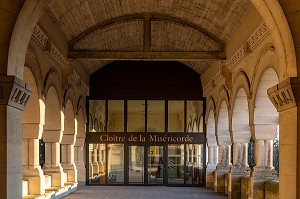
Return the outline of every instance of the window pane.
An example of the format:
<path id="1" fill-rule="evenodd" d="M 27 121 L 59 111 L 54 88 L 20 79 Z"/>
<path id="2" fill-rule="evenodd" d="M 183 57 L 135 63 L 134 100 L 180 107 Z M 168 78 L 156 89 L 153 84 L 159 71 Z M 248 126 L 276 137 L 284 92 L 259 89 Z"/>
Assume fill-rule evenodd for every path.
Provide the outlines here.
<path id="1" fill-rule="evenodd" d="M 90 100 L 89 103 L 89 131 L 94 132 L 105 132 L 106 130 L 106 101 L 104 100 Z"/>
<path id="2" fill-rule="evenodd" d="M 203 133 L 203 101 L 187 101 L 187 126 L 186 128 L 187 132 L 198 132 Z"/>
<path id="3" fill-rule="evenodd" d="M 89 144 L 89 183 L 94 184 L 105 184 L 106 166 L 106 151 L 105 144 Z"/>
<path id="4" fill-rule="evenodd" d="M 151 184 L 162 184 L 163 182 L 163 146 L 148 146 L 148 183 Z"/>
<path id="5" fill-rule="evenodd" d="M 107 145 L 108 155 L 108 184 L 123 183 L 124 183 L 124 145 L 122 144 L 109 144 Z"/>
<path id="6" fill-rule="evenodd" d="M 108 103 L 108 132 L 124 132 L 124 101 L 120 100 L 109 100 Z"/>
<path id="7" fill-rule="evenodd" d="M 129 162 L 128 169 L 129 179 L 129 183 L 144 183 L 144 146 L 129 146 Z"/>
<path id="8" fill-rule="evenodd" d="M 128 108 L 127 119 L 127 131 L 130 132 L 145 132 L 145 101 L 143 100 L 128 100 L 127 104 Z"/>
<path id="9" fill-rule="evenodd" d="M 184 101 L 169 101 L 168 104 L 168 132 L 183 132 L 184 130 Z"/>
<path id="10" fill-rule="evenodd" d="M 201 144 L 189 144 L 186 146 L 187 154 L 187 158 L 186 162 L 187 170 L 186 183 L 189 184 L 203 184 L 203 145 Z"/>
<path id="11" fill-rule="evenodd" d="M 148 100 L 150 101 L 147 101 L 147 132 L 165 132 L 165 101 L 152 100 Z"/>

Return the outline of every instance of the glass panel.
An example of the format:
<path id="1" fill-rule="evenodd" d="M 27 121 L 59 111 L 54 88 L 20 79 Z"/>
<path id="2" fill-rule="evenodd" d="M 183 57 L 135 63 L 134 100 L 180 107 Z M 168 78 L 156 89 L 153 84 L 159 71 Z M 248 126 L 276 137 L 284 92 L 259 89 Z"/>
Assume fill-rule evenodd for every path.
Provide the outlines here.
<path id="1" fill-rule="evenodd" d="M 105 184 L 106 164 L 106 160 L 105 156 L 106 152 L 105 144 L 89 144 L 89 183 L 94 184 Z"/>
<path id="2" fill-rule="evenodd" d="M 144 146 L 129 146 L 129 163 L 128 167 L 129 179 L 129 183 L 144 183 Z"/>
<path id="3" fill-rule="evenodd" d="M 187 160 L 186 164 L 187 168 L 186 181 L 187 184 L 203 184 L 203 145 L 201 144 L 187 144 L 186 148 L 187 152 Z"/>
<path id="4" fill-rule="evenodd" d="M 89 128 L 90 132 L 105 132 L 106 130 L 106 101 L 104 100 L 90 100 L 89 103 Z"/>
<path id="5" fill-rule="evenodd" d="M 124 132 L 124 101 L 120 100 L 109 100 L 108 103 L 108 132 Z"/>
<path id="6" fill-rule="evenodd" d="M 203 133 L 203 101 L 187 101 L 187 126 L 186 128 L 187 132 L 198 132 Z"/>
<path id="7" fill-rule="evenodd" d="M 124 145 L 122 144 L 109 144 L 107 145 L 108 155 L 108 184 L 123 183 L 124 183 Z"/>
<path id="8" fill-rule="evenodd" d="M 148 183 L 151 184 L 162 184 L 163 182 L 163 146 L 149 146 L 148 149 Z"/>
<path id="9" fill-rule="evenodd" d="M 165 101 L 152 100 L 148 100 L 150 101 L 147 101 L 147 132 L 165 132 Z"/>
<path id="10" fill-rule="evenodd" d="M 127 119 L 127 131 L 130 132 L 145 132 L 145 101 L 143 100 L 128 100 L 127 104 L 128 108 Z"/>
<path id="11" fill-rule="evenodd" d="M 173 145 L 168 145 L 168 183 L 171 184 L 183 184 L 184 182 L 184 145 L 182 144 L 171 144 Z"/>
<path id="12" fill-rule="evenodd" d="M 168 101 L 168 132 L 183 132 L 184 130 L 184 101 Z"/>

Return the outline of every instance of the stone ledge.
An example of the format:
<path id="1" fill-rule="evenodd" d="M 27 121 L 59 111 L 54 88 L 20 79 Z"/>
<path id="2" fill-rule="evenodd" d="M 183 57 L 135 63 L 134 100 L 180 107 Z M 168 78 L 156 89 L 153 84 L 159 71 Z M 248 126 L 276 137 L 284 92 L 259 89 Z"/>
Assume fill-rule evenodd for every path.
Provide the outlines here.
<path id="1" fill-rule="evenodd" d="M 64 187 L 51 187 L 47 189 L 46 188 L 46 193 L 43 195 L 31 195 L 23 196 L 22 199 L 59 199 L 77 190 L 78 184 L 77 182 L 67 182 Z"/>
<path id="2" fill-rule="evenodd" d="M 279 182 L 277 181 L 268 181 L 266 182 L 265 183 L 265 191 L 268 192 L 279 194 Z"/>

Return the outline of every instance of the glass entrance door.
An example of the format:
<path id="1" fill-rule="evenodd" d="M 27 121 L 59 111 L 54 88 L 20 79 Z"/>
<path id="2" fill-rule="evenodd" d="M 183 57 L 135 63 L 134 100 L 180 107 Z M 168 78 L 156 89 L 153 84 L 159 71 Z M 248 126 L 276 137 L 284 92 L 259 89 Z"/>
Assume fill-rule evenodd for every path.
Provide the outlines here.
<path id="1" fill-rule="evenodd" d="M 144 174 L 145 170 L 144 157 L 144 146 L 128 146 L 129 157 L 128 166 L 128 183 L 131 184 L 144 184 Z"/>
<path id="2" fill-rule="evenodd" d="M 184 184 L 184 178 L 185 174 L 184 167 L 184 161 L 185 157 L 184 150 L 184 144 L 169 144 L 168 147 L 168 161 L 167 165 L 168 169 L 168 184 Z"/>
<path id="3" fill-rule="evenodd" d="M 163 184 L 164 182 L 164 158 L 164 147 L 162 146 L 153 146 L 151 145 L 147 147 L 148 149 L 147 155 L 148 155 L 147 159 L 148 159 L 147 163 L 148 169 L 148 184 Z"/>

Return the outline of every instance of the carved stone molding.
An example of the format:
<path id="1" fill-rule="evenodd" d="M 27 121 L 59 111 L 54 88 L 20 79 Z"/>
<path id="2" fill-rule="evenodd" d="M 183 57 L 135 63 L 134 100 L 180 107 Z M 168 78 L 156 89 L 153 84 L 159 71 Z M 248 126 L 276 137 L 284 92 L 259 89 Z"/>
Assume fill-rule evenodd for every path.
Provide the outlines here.
<path id="1" fill-rule="evenodd" d="M 247 40 L 247 42 L 251 51 L 253 51 L 260 43 L 269 33 L 269 31 L 264 23 L 262 24 L 261 24 Z"/>
<path id="2" fill-rule="evenodd" d="M 0 105 L 8 105 L 21 110 L 23 111 L 26 106 L 29 99 L 31 95 L 32 89 L 29 85 L 25 83 L 21 80 L 16 77 L 12 76 L 1 76 L 0 81 Z"/>
<path id="3" fill-rule="evenodd" d="M 43 49 L 45 48 L 47 44 L 48 38 L 45 33 L 41 30 L 39 26 L 35 26 L 34 29 L 32 36 L 33 36 L 33 37 Z"/>
<path id="4" fill-rule="evenodd" d="M 227 63 L 227 65 L 230 71 L 234 68 L 234 66 L 242 60 L 249 51 L 248 49 L 248 45 L 246 44 L 245 44 L 241 46 L 235 54 L 231 57 Z"/>
<path id="5" fill-rule="evenodd" d="M 295 107 L 300 101 L 300 95 L 299 97 L 300 89 L 300 78 L 296 77 L 291 77 L 287 79 L 274 86 L 269 89 L 268 90 L 268 94 L 269 98 L 277 110 L 279 112 Z"/>

